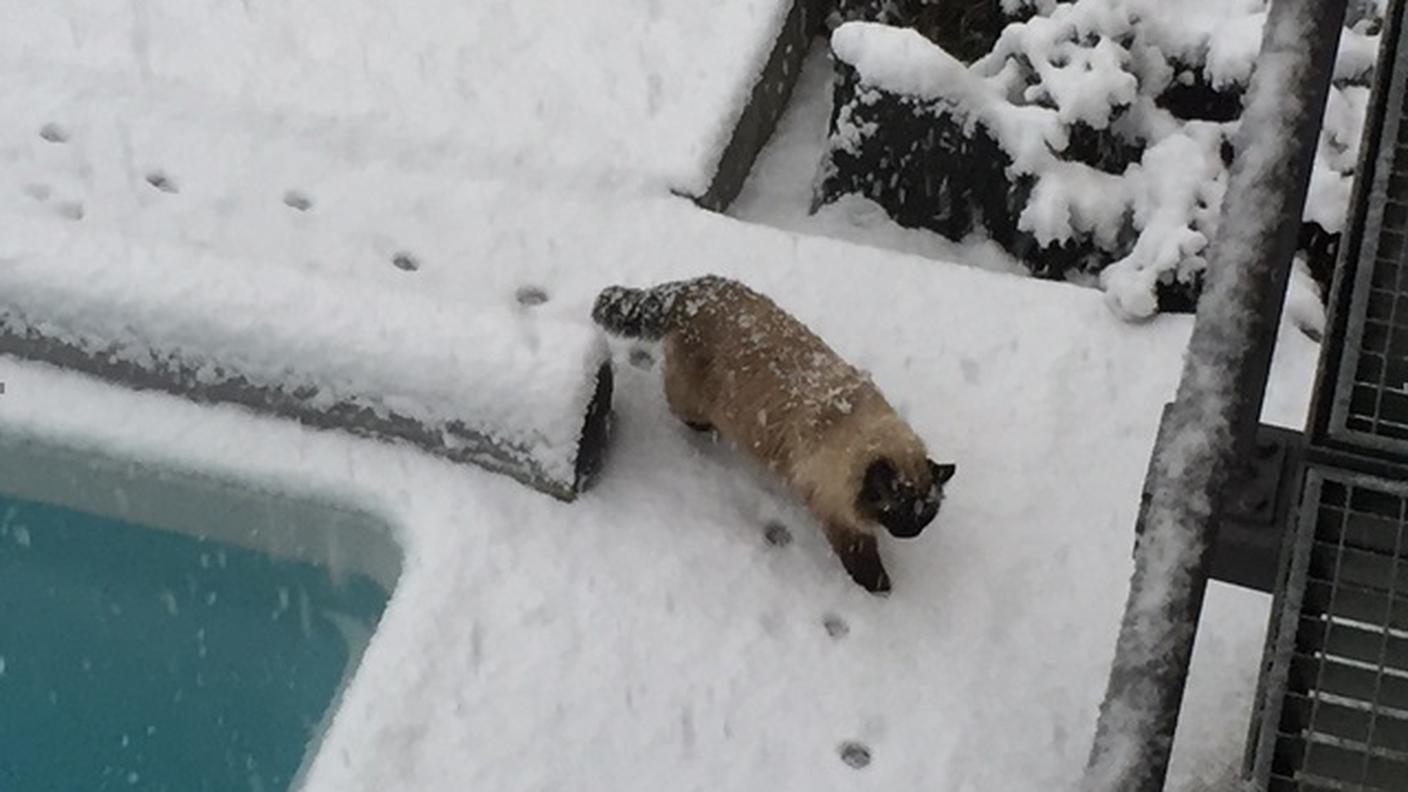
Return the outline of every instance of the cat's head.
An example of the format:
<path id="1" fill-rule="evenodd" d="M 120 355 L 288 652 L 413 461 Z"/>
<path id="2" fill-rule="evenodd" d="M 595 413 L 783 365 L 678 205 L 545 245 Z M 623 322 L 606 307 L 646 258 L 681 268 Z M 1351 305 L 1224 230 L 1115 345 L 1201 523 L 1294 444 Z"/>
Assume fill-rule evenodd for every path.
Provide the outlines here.
<path id="1" fill-rule="evenodd" d="M 856 507 L 861 516 L 883 525 L 894 537 L 911 538 L 918 536 L 937 514 L 944 495 L 944 487 L 956 471 L 956 465 L 938 463 L 928 458 L 918 475 L 906 475 L 889 459 L 882 456 L 873 461 L 865 471 L 857 498 Z"/>

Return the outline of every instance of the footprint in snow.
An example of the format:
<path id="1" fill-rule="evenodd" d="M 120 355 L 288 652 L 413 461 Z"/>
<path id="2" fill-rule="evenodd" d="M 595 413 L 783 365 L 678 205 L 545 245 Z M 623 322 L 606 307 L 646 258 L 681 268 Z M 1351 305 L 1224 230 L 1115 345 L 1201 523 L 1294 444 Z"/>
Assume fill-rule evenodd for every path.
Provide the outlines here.
<path id="1" fill-rule="evenodd" d="M 774 520 L 767 523 L 764 529 L 764 537 L 766 541 L 770 546 L 779 547 L 785 547 L 789 545 L 793 538 L 790 529 L 782 523 Z"/>
<path id="2" fill-rule="evenodd" d="M 397 268 L 403 271 L 411 272 L 416 271 L 420 268 L 420 263 L 414 256 L 406 252 L 398 252 L 392 258 L 392 264 Z"/>
<path id="3" fill-rule="evenodd" d="M 312 199 L 306 194 L 300 191 L 294 190 L 288 190 L 283 197 L 283 203 L 287 206 L 301 212 L 305 212 L 311 209 L 313 204 Z"/>
<path id="4" fill-rule="evenodd" d="M 849 766 L 856 769 L 860 769 L 869 765 L 871 761 L 871 753 L 869 747 L 862 743 L 855 741 L 847 741 L 838 746 L 838 756 Z"/>
<path id="5" fill-rule="evenodd" d="M 521 287 L 516 291 L 515 298 L 520 305 L 527 307 L 532 307 L 544 304 L 548 300 L 548 296 L 545 290 L 540 287 L 530 285 Z"/>
<path id="6" fill-rule="evenodd" d="M 635 347 L 630 350 L 628 360 L 631 365 L 639 369 L 648 370 L 654 366 L 655 359 L 652 353 L 647 349 L 643 347 Z"/>
<path id="7" fill-rule="evenodd" d="M 67 131 L 62 127 L 53 123 L 45 123 L 39 131 L 39 136 L 44 140 L 51 143 L 64 143 L 68 141 L 69 135 Z"/>
<path id="8" fill-rule="evenodd" d="M 179 190 L 175 183 L 160 170 L 147 173 L 146 180 L 149 185 L 162 192 L 172 194 L 179 192 Z"/>

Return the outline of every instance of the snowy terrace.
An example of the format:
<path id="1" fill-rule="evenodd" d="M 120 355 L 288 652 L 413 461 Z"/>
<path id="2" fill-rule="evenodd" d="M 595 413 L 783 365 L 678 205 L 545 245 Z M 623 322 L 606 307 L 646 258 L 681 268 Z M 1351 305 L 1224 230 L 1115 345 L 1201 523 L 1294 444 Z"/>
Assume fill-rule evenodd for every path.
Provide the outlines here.
<path id="1" fill-rule="evenodd" d="M 313 369 L 329 360 L 369 381 L 384 381 L 497 348 L 539 347 L 538 326 L 588 328 L 588 306 L 599 288 L 718 271 L 772 294 L 873 377 L 937 453 L 960 464 L 939 521 L 917 541 L 883 546 L 896 591 L 880 600 L 851 584 L 804 513 L 728 451 L 690 435 L 667 415 L 653 361 L 615 347 L 617 436 L 598 484 L 573 504 L 560 503 L 502 477 L 412 450 L 153 393 L 135 393 L 39 364 L 0 357 L 0 430 L 347 502 L 385 517 L 406 552 L 403 576 L 307 778 L 307 790 L 719 790 L 932 789 L 1016 792 L 1069 788 L 1083 770 L 1127 587 L 1135 510 L 1161 407 L 1172 396 L 1192 319 L 1172 316 L 1133 326 L 1114 318 L 1097 292 L 765 227 L 705 212 L 671 193 L 703 191 L 786 10 L 781 0 L 568 2 L 139 2 L 0 0 L 0 285 L 30 308 L 135 335 L 209 345 L 267 368 Z M 1172 775 L 1173 788 L 1192 792 L 1231 779 L 1241 757 L 1269 598 L 1215 585 L 1209 594 Z M 1265 419 L 1301 426 L 1317 349 L 1295 331 L 1283 333 Z M 518 318 L 513 338 L 476 335 L 474 317 L 500 311 Z M 514 298 L 526 286 L 548 299 L 525 309 Z M 529 411 L 552 393 L 518 393 Z"/>

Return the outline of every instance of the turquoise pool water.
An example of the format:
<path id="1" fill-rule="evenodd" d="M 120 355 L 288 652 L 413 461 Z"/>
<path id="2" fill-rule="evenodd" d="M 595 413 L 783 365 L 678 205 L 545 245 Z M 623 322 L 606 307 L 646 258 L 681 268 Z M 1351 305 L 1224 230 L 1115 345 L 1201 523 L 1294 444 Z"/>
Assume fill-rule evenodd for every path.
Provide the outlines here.
<path id="1" fill-rule="evenodd" d="M 179 532 L 153 528 L 36 502 L 0 496 L 0 792 L 134 790 L 274 792 L 290 788 L 338 693 L 384 609 L 388 592 L 368 575 L 343 570 L 335 578 L 328 567 Z"/>

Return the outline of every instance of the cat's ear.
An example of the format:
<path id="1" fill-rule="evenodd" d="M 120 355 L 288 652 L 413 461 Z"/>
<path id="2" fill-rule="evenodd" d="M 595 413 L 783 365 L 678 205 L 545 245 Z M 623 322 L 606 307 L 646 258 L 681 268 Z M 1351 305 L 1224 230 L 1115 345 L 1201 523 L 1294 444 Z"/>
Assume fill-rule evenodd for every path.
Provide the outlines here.
<path id="1" fill-rule="evenodd" d="M 956 465 L 952 463 L 948 463 L 940 464 L 929 458 L 928 463 L 935 483 L 942 485 L 949 481 L 956 472 Z"/>

